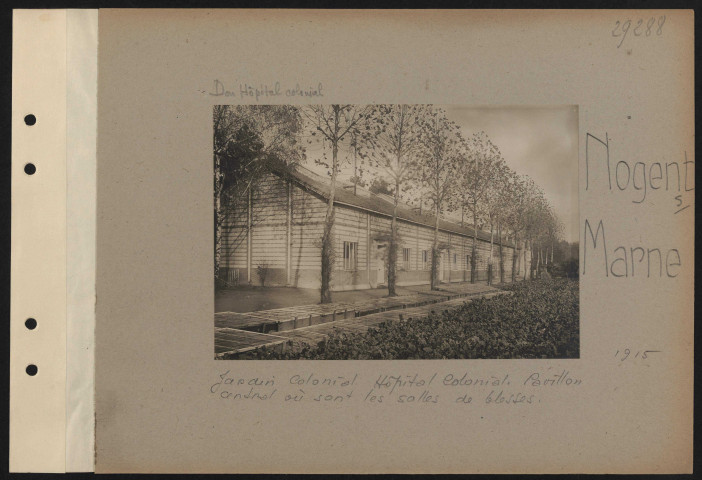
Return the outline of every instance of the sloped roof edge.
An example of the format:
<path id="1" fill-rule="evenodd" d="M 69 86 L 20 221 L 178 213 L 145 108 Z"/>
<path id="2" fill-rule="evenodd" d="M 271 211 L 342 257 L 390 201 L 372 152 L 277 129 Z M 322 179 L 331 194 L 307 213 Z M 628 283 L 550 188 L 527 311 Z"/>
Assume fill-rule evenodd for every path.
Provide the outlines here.
<path id="1" fill-rule="evenodd" d="M 335 204 L 359 209 L 392 218 L 393 204 L 372 193 L 368 197 L 356 195 L 344 188 L 340 181 L 335 191 Z M 288 178 L 300 184 L 325 199 L 329 199 L 330 191 L 330 185 L 320 179 L 315 178 L 298 168 L 285 169 L 271 168 L 272 173 Z M 398 204 L 397 218 L 407 222 L 435 229 L 435 216 L 427 214 L 419 214 L 410 207 Z M 439 230 L 473 238 L 473 228 L 460 225 L 444 219 L 439 219 Z M 476 237 L 484 241 L 490 241 L 490 233 L 478 229 Z M 503 241 L 502 246 L 514 247 L 513 242 Z M 499 243 L 495 237 L 494 242 L 497 246 Z"/>

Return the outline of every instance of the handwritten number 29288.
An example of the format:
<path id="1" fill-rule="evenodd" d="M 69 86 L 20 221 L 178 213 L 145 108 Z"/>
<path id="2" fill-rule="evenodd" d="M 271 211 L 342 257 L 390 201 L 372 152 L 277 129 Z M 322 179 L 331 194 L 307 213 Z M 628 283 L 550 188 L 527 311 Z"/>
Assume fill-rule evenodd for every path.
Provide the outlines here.
<path id="1" fill-rule="evenodd" d="M 626 38 L 629 31 L 632 31 L 633 35 L 637 37 L 645 36 L 648 37 L 654 34 L 658 36 L 662 35 L 663 31 L 663 26 L 666 20 L 666 16 L 652 17 L 646 20 L 644 19 L 633 20 L 628 19 L 622 22 L 618 20 L 615 22 L 615 26 L 612 32 L 612 37 L 622 37 L 617 47 L 618 48 L 621 46 Z"/>

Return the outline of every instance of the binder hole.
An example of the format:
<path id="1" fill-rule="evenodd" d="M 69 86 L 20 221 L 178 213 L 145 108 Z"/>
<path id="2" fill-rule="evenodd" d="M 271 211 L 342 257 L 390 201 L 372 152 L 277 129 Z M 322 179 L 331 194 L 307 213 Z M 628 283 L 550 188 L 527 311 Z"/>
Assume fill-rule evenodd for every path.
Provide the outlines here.
<path id="1" fill-rule="evenodd" d="M 32 175 L 36 172 L 36 168 L 34 164 L 30 163 L 27 163 L 24 168 L 24 172 L 28 175 Z"/>
<path id="2" fill-rule="evenodd" d="M 33 114 L 29 114 L 25 116 L 24 119 L 25 124 L 29 126 L 33 126 L 36 122 L 36 118 Z"/>
<path id="3" fill-rule="evenodd" d="M 33 318 L 29 318 L 25 321 L 25 325 L 27 329 L 31 330 L 35 329 L 37 325 L 37 321 Z"/>
<path id="4" fill-rule="evenodd" d="M 30 376 L 35 376 L 38 372 L 38 368 L 36 365 L 32 364 L 31 364 L 26 367 L 26 373 Z"/>

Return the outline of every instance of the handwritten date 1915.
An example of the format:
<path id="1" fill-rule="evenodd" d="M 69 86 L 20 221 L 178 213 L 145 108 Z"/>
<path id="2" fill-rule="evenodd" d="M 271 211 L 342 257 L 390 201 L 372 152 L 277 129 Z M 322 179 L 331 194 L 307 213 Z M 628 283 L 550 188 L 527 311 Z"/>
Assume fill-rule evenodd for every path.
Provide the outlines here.
<path id="1" fill-rule="evenodd" d="M 617 47 L 617 48 L 621 47 L 630 30 L 635 37 L 649 37 L 653 35 L 657 36 L 661 36 L 663 32 L 663 26 L 666 20 L 666 16 L 661 16 L 657 18 L 653 17 L 646 19 L 641 18 L 637 20 L 628 19 L 624 21 L 617 20 L 612 31 L 612 37 L 622 37 Z"/>
<path id="2" fill-rule="evenodd" d="M 658 353 L 662 351 L 654 350 L 643 350 L 633 351 L 628 348 L 621 350 L 617 350 L 614 357 L 623 362 L 629 360 L 639 359 L 644 360 L 651 356 L 651 354 Z"/>

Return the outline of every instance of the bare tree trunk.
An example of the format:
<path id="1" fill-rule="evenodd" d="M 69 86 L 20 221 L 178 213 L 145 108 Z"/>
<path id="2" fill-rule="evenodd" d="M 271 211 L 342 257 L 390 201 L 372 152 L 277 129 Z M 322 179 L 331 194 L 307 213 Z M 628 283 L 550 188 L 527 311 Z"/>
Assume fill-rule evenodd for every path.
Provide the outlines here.
<path id="1" fill-rule="evenodd" d="M 424 188 L 425 183 L 424 178 L 424 169 L 422 169 L 422 178 L 420 182 L 419 202 L 419 214 L 422 215 L 423 202 Z"/>
<path id="2" fill-rule="evenodd" d="M 471 264 L 471 283 L 476 283 L 476 259 L 477 225 L 477 221 L 476 202 L 474 202 L 473 209 L 473 239 L 472 243 Z"/>
<path id="3" fill-rule="evenodd" d="M 432 258 L 431 269 L 430 286 L 431 290 L 438 290 L 439 288 L 438 274 L 439 260 L 439 250 L 438 246 L 439 230 L 439 224 L 440 206 L 437 201 L 436 212 L 434 235 L 432 247 Z"/>
<path id="4" fill-rule="evenodd" d="M 214 274 L 215 278 L 218 278 L 221 264 L 222 248 L 222 213 L 219 197 L 215 203 L 214 214 L 215 218 L 214 225 L 214 244 L 215 250 L 214 267 Z"/>
<path id="5" fill-rule="evenodd" d="M 219 271 L 221 263 L 222 231 L 222 218 L 221 197 L 222 185 L 220 168 L 220 164 L 217 154 L 214 157 L 214 196 L 215 194 L 214 205 L 215 224 L 214 239 L 215 255 L 214 262 L 215 266 L 214 273 L 216 279 L 219 275 Z"/>
<path id="6" fill-rule="evenodd" d="M 532 280 L 536 278 L 536 270 L 538 267 L 537 256 L 537 252 L 534 245 L 534 241 L 533 239 L 529 241 L 530 247 L 530 254 L 531 260 L 530 279 L 533 279 Z"/>
<path id="7" fill-rule="evenodd" d="M 332 171 L 330 191 L 324 225 L 324 231 L 322 239 L 321 260 L 321 303 L 331 303 L 332 299 L 331 292 L 331 282 L 333 269 L 334 259 L 333 230 L 334 222 L 334 205 L 335 187 L 337 175 L 337 165 L 338 145 L 335 141 L 332 146 Z"/>
<path id="8" fill-rule="evenodd" d="M 396 181 L 393 214 L 391 224 L 391 235 L 388 253 L 388 296 L 392 297 L 396 295 L 396 280 L 398 248 L 397 241 L 397 211 L 399 200 L 399 182 Z"/>
<path id="9" fill-rule="evenodd" d="M 547 260 L 545 257 L 544 250 L 542 246 L 540 246 L 539 249 L 539 254 L 540 274 L 547 266 Z"/>
<path id="10" fill-rule="evenodd" d="M 535 251 L 533 241 L 530 241 L 530 247 L 532 260 L 531 279 L 535 279 L 537 275 L 539 266 L 538 257 L 538 246 L 536 250 Z"/>
<path id="11" fill-rule="evenodd" d="M 357 169 L 357 158 L 356 137 L 354 133 L 352 143 L 353 143 L 354 155 L 354 180 L 353 187 L 354 197 L 357 193 L 358 174 Z"/>
<path id="12" fill-rule="evenodd" d="M 548 270 L 549 263 L 548 259 L 547 250 L 548 252 L 548 247 L 545 247 L 540 250 L 543 252 L 542 258 L 542 262 L 544 267 L 544 269 Z"/>
<path id="13" fill-rule="evenodd" d="M 515 234 L 514 239 L 514 250 L 512 253 L 512 284 L 517 280 L 517 275 L 519 275 L 519 265 L 522 251 L 519 248 L 519 236 Z"/>
<path id="14" fill-rule="evenodd" d="M 544 255 L 543 248 L 541 245 L 539 248 L 539 261 L 540 271 L 544 269 L 547 264 L 547 262 Z"/>
<path id="15" fill-rule="evenodd" d="M 493 264 L 494 242 L 494 228 L 492 216 L 490 218 L 490 249 L 489 260 L 489 264 Z"/>
<path id="16" fill-rule="evenodd" d="M 501 225 L 498 217 L 497 224 L 497 228 L 499 245 L 498 249 L 499 259 L 499 263 L 500 283 L 504 283 L 504 267 L 503 248 L 502 244 Z"/>
<path id="17" fill-rule="evenodd" d="M 527 261 L 529 242 L 525 237 L 524 242 L 524 281 L 525 279 L 526 281 L 528 273 L 530 276 L 531 264 L 528 269 L 527 267 Z"/>

